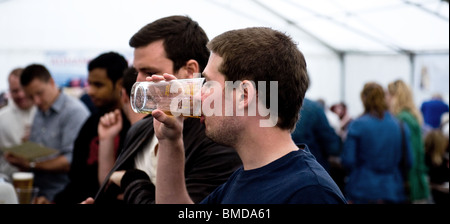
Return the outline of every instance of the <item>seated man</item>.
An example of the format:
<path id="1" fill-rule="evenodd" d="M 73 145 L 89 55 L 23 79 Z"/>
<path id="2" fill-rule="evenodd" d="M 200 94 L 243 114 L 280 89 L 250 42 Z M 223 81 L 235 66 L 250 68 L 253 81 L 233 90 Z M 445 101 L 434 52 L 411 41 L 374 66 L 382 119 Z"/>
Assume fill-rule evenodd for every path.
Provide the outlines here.
<path id="1" fill-rule="evenodd" d="M 120 96 L 122 88 L 122 79 L 124 72 L 128 67 L 128 63 L 123 55 L 113 52 L 107 52 L 99 55 L 90 61 L 87 66 L 88 74 L 88 87 L 87 92 L 96 108 L 96 112 L 92 114 L 84 123 L 74 143 L 74 147 L 73 160 L 69 174 L 70 181 L 64 189 L 57 194 L 53 202 L 59 204 L 73 204 L 78 203 L 88 197 L 94 197 L 100 186 L 98 179 L 99 158 L 101 155 L 99 152 L 99 141 L 98 125 L 101 117 L 106 113 L 122 108 L 122 104 Z M 123 112 L 119 113 L 123 119 L 120 120 L 122 127 L 120 132 L 113 136 L 115 143 L 113 161 L 116 158 L 123 146 L 126 134 L 131 124 Z"/>
<path id="2" fill-rule="evenodd" d="M 33 64 L 26 67 L 23 72 L 20 80 L 27 96 L 31 97 L 38 108 L 33 121 L 30 134 L 29 141 L 42 144 L 47 147 L 55 149 L 59 151 L 57 155 L 42 161 L 29 161 L 23 158 L 8 154 L 6 158 L 9 162 L 23 170 L 33 171 L 35 175 L 34 181 L 34 185 L 39 188 L 39 195 L 52 201 L 55 195 L 65 187 L 69 180 L 68 173 L 72 159 L 74 141 L 83 124 L 89 116 L 90 113 L 86 106 L 78 99 L 61 92 L 47 68 L 39 64 Z"/>

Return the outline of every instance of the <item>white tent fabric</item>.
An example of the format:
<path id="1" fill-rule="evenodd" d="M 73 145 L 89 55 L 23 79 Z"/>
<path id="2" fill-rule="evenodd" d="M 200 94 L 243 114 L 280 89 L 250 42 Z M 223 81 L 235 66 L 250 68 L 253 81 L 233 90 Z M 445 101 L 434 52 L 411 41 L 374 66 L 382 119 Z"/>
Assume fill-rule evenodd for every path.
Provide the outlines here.
<path id="1" fill-rule="evenodd" d="M 104 51 L 118 51 L 132 61 L 132 50 L 128 45 L 128 39 L 144 25 L 164 16 L 175 15 L 187 15 L 199 22 L 210 38 L 228 30 L 256 26 L 267 26 L 288 33 L 298 44 L 300 50 L 305 54 L 312 83 L 307 95 L 311 99 L 323 98 L 329 104 L 344 101 L 349 105 L 350 113 L 355 117 L 363 110 L 358 95 L 366 81 L 376 81 L 385 86 L 389 82 L 399 78 L 408 82 L 414 89 L 417 105 L 436 92 L 440 92 L 448 103 L 449 87 L 449 1 L 435 0 L 318 0 L 313 1 L 303 0 L 131 0 L 124 1 L 116 0 L 0 0 L 0 81 L 0 93 L 7 90 L 6 76 L 13 68 L 31 63 L 42 63 L 49 67 L 56 79 L 63 83 L 67 77 L 86 76 L 86 62 Z M 425 75 L 429 80 L 425 87 L 421 81 Z"/>

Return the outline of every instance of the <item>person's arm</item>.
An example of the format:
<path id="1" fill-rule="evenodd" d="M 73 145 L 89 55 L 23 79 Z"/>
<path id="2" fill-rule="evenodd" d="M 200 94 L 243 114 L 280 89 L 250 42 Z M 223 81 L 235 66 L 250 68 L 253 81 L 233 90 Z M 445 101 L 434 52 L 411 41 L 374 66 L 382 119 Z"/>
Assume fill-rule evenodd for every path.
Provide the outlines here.
<path id="1" fill-rule="evenodd" d="M 125 171 L 123 170 L 114 172 L 110 177 L 110 181 L 120 187 L 124 192 L 123 196 L 123 200 L 128 204 L 155 204 L 155 186 L 150 180 L 149 176 L 143 171 L 138 169 L 132 169 Z"/>
<path id="2" fill-rule="evenodd" d="M 185 155 L 183 139 L 183 117 L 169 117 L 160 110 L 156 110 L 151 113 L 155 121 L 153 122 L 156 138 L 157 136 L 159 144 L 158 153 L 158 159 L 155 198 L 155 203 L 173 203 L 177 204 L 190 203 L 192 204 L 193 202 L 189 195 L 186 187 L 184 171 L 185 167 Z M 121 186 L 122 179 L 126 173 L 125 171 L 115 171 L 110 178 L 110 181 L 123 188 L 128 186 Z M 148 77 L 146 81 L 152 81 L 171 80 L 176 78 L 174 76 L 164 74 L 164 76 L 156 76 Z"/>
<path id="3" fill-rule="evenodd" d="M 183 137 L 182 133 L 183 127 L 183 117 L 169 117 L 160 110 L 156 110 L 152 112 L 154 119 L 154 127 L 156 136 L 159 142 L 157 171 L 156 186 L 156 203 L 161 204 L 183 204 L 188 203 L 192 204 L 193 202 L 189 195 L 186 187 L 184 171 L 185 159 Z"/>
<path id="4" fill-rule="evenodd" d="M 31 162 L 26 159 L 22 157 L 16 156 L 13 154 L 9 153 L 5 153 L 5 159 L 10 163 L 15 166 L 16 166 L 21 170 L 28 171 L 37 170 L 42 171 L 46 171 L 58 173 L 65 173 L 69 171 L 70 167 L 70 163 L 65 156 L 61 155 L 51 159 L 43 161 L 37 162 Z"/>
<path id="5" fill-rule="evenodd" d="M 54 172 L 61 172 L 65 173 L 69 171 L 70 167 L 70 163 L 65 156 L 58 156 L 55 158 L 40 162 L 36 162 L 33 169 L 36 170 L 40 170 Z"/>
<path id="6" fill-rule="evenodd" d="M 184 171 L 185 160 L 185 156 L 183 138 L 183 117 L 169 117 L 160 110 L 156 110 L 151 113 L 154 119 L 153 125 L 154 125 L 155 134 L 158 139 L 159 144 L 158 153 L 157 176 L 156 181 L 156 191 L 155 202 L 159 204 L 168 204 L 172 203 L 177 204 L 183 204 L 187 203 L 192 204 L 193 202 L 189 195 L 186 187 Z M 163 76 L 155 75 L 146 78 L 146 81 L 160 81 L 164 80 L 169 81 L 177 78 L 175 76 L 165 73 Z"/>
<path id="7" fill-rule="evenodd" d="M 119 109 L 117 109 L 113 112 L 108 113 L 101 117 L 98 126 L 99 145 L 98 168 L 98 179 L 100 185 L 104 180 L 109 172 L 112 168 L 115 162 L 114 139 L 118 135 L 122 128 L 122 117 Z"/>

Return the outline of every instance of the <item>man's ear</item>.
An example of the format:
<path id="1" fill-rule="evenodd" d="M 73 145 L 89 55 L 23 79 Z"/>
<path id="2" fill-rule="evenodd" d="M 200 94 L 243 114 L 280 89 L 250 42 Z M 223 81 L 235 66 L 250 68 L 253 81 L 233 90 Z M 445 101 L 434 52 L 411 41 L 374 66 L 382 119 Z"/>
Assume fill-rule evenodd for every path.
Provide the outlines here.
<path id="1" fill-rule="evenodd" d="M 199 65 L 197 61 L 193 59 L 191 59 L 187 61 L 185 66 L 184 66 L 179 70 L 184 69 L 183 74 L 185 74 L 186 75 L 182 77 L 184 78 L 195 78 L 195 73 L 201 73 Z M 182 72 L 180 70 L 179 74 Z"/>
<path id="2" fill-rule="evenodd" d="M 256 99 L 257 94 L 256 89 L 255 83 L 253 81 L 245 80 L 241 82 L 239 86 L 239 94 L 241 94 L 237 96 L 237 100 L 239 101 L 239 105 L 242 105 L 243 107 L 248 109 L 250 106 Z"/>
<path id="3" fill-rule="evenodd" d="M 123 85 L 123 78 L 118 79 L 115 83 L 115 88 L 119 90 L 121 90 Z"/>
<path id="4" fill-rule="evenodd" d="M 121 88 L 121 95 L 120 93 L 122 104 L 124 105 L 128 104 L 130 101 L 130 97 L 128 96 L 126 91 L 125 88 Z"/>

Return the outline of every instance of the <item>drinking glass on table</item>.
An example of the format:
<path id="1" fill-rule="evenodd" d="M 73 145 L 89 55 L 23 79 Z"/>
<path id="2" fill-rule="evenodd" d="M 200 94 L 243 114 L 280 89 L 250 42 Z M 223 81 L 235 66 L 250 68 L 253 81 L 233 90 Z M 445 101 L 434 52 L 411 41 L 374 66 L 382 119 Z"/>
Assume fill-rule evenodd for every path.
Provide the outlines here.
<path id="1" fill-rule="evenodd" d="M 20 204 L 32 204 L 37 195 L 39 191 L 39 189 L 35 187 L 33 187 L 34 177 L 34 173 L 30 172 L 16 172 L 12 174 L 12 180 L 17 196 L 19 205 Z"/>

